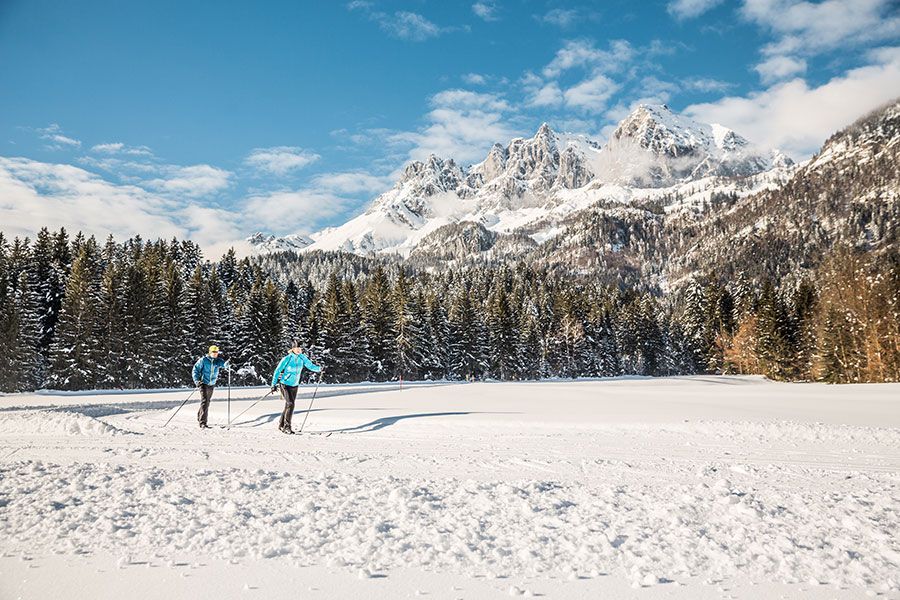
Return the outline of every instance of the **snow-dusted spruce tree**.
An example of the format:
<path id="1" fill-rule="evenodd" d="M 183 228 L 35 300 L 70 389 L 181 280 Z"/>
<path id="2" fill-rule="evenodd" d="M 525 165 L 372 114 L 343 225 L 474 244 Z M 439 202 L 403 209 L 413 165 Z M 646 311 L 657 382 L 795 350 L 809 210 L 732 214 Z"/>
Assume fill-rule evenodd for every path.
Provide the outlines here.
<path id="1" fill-rule="evenodd" d="M 348 323 L 348 381 L 359 381 L 366 380 L 372 363 L 368 339 L 365 333 L 365 327 L 362 321 L 362 315 L 356 286 L 348 279 L 343 282 L 342 292 Z"/>
<path id="2" fill-rule="evenodd" d="M 364 288 L 361 305 L 362 319 L 369 342 L 372 361 L 371 375 L 374 380 L 379 381 L 385 380 L 392 376 L 395 372 L 393 344 L 396 337 L 394 329 L 395 320 L 390 299 L 391 286 L 386 273 L 379 264 L 374 270 Z"/>
<path id="3" fill-rule="evenodd" d="M 449 340 L 450 335 L 447 311 L 443 303 L 434 290 L 429 290 L 425 298 L 425 317 L 427 321 L 427 338 L 426 345 L 428 350 L 426 354 L 424 368 L 428 377 L 432 379 L 444 379 L 448 377 L 450 369 Z"/>
<path id="4" fill-rule="evenodd" d="M 709 346 L 706 308 L 708 299 L 700 282 L 694 280 L 688 286 L 683 299 L 682 313 L 680 323 L 685 337 L 683 347 L 690 357 L 690 367 L 693 372 L 705 372 L 708 359 L 707 355 Z"/>
<path id="5" fill-rule="evenodd" d="M 184 306 L 182 301 L 185 291 L 185 284 L 182 278 L 179 266 L 173 261 L 169 259 L 164 266 L 162 286 L 163 286 L 163 311 L 161 327 L 162 347 L 167 350 L 161 355 L 160 368 L 163 375 L 161 386 L 169 385 L 173 382 L 181 382 L 186 385 L 191 383 L 190 375 L 185 365 L 190 364 L 193 353 L 184 333 Z"/>
<path id="6" fill-rule="evenodd" d="M 162 325 L 165 316 L 163 284 L 162 280 L 163 250 L 158 244 L 145 244 L 137 237 L 126 251 L 126 264 L 123 280 L 123 312 L 124 336 L 127 346 L 126 353 L 127 357 L 122 366 L 123 385 L 127 388 L 162 387 L 165 382 L 165 358 L 170 350 L 165 345 Z"/>
<path id="7" fill-rule="evenodd" d="M 109 236 L 102 252 L 102 260 L 104 268 L 100 284 L 98 314 L 98 337 L 101 341 L 100 356 L 98 368 L 98 387 L 105 388 L 122 387 L 123 366 L 128 357 L 129 347 L 125 340 L 123 307 L 124 301 L 124 288 L 122 283 L 124 264 L 124 254 L 121 247 Z"/>
<path id="8" fill-rule="evenodd" d="M 481 378 L 487 369 L 485 346 L 485 335 L 480 312 L 476 308 L 470 294 L 475 287 L 461 280 L 453 297 L 449 311 L 451 376 L 460 379 Z"/>
<path id="9" fill-rule="evenodd" d="M 319 339 L 322 350 L 317 359 L 328 366 L 328 376 L 336 381 L 348 381 L 354 360 L 352 345 L 352 330 L 351 316 L 348 308 L 349 302 L 345 300 L 341 283 L 336 274 L 332 274 L 328 281 L 322 302 L 322 317 Z"/>
<path id="10" fill-rule="evenodd" d="M 286 342 L 297 338 L 305 347 L 309 347 L 309 317 L 311 298 L 306 296 L 306 286 L 302 289 L 291 279 L 285 289 L 285 296 L 287 319 L 285 330 Z"/>
<path id="11" fill-rule="evenodd" d="M 394 376 L 400 379 L 419 379 L 420 370 L 423 360 L 425 339 L 423 329 L 423 315 L 412 292 L 410 283 L 403 270 L 399 268 L 390 299 L 394 319 L 393 330 L 395 332 L 393 361 L 395 370 Z"/>
<path id="12" fill-rule="evenodd" d="M 761 293 L 757 310 L 757 346 L 756 351 L 765 374 L 776 379 L 783 379 L 789 371 L 786 356 L 789 345 L 786 310 L 771 281 L 766 280 Z"/>
<path id="13" fill-rule="evenodd" d="M 255 383 L 266 382 L 278 360 L 285 353 L 283 326 L 285 320 L 286 310 L 282 292 L 269 280 L 261 278 L 256 281 L 251 289 L 239 320 L 235 357 L 235 361 L 245 373 L 255 374 Z M 253 379 L 253 375 L 248 376 Z"/>
<path id="14" fill-rule="evenodd" d="M 39 325 L 39 354 L 44 373 L 51 343 L 54 338 L 67 278 L 71 267 L 71 257 L 68 236 L 64 228 L 52 235 L 47 228 L 42 228 L 36 238 L 32 254 L 32 280 L 37 303 L 37 317 Z"/>
<path id="15" fill-rule="evenodd" d="M 185 337 L 195 359 L 205 353 L 205 348 L 212 343 L 215 330 L 218 325 L 218 289 L 215 296 L 211 292 L 203 266 L 197 265 L 187 283 L 184 296 L 182 313 L 184 320 L 183 328 Z"/>
<path id="16" fill-rule="evenodd" d="M 511 308 L 505 281 L 499 281 L 489 300 L 487 318 L 488 344 L 488 353 L 490 364 L 490 373 L 492 377 L 503 380 L 517 379 L 521 373 L 519 342 L 516 319 Z"/>
<path id="17" fill-rule="evenodd" d="M 45 364 L 41 357 L 39 347 L 40 335 L 40 328 L 37 309 L 37 300 L 32 287 L 32 281 L 29 273 L 23 272 L 19 275 L 19 280 L 13 294 L 11 315 L 17 326 L 17 334 L 15 338 L 13 372 L 19 391 L 31 390 L 41 385 L 45 369 Z"/>
<path id="18" fill-rule="evenodd" d="M 713 373 L 722 371 L 724 361 L 724 349 L 728 339 L 733 335 L 735 327 L 734 316 L 734 300 L 727 287 L 711 282 L 706 287 L 704 295 L 706 303 L 703 342 L 703 353 L 706 357 L 706 362 L 703 366 L 704 371 Z"/>
<path id="19" fill-rule="evenodd" d="M 52 388 L 75 390 L 95 388 L 102 379 L 101 361 L 104 357 L 98 334 L 101 330 L 100 313 L 101 302 L 100 283 L 100 254 L 94 237 L 81 244 L 73 265 L 67 284 L 54 342 L 51 348 L 49 375 L 47 385 Z"/>
<path id="20" fill-rule="evenodd" d="M 7 241 L 0 233 L 0 391 L 12 392 L 30 390 L 41 383 L 42 363 L 39 359 L 39 325 L 37 317 L 37 304 L 28 272 L 16 266 L 15 261 L 9 261 Z"/>

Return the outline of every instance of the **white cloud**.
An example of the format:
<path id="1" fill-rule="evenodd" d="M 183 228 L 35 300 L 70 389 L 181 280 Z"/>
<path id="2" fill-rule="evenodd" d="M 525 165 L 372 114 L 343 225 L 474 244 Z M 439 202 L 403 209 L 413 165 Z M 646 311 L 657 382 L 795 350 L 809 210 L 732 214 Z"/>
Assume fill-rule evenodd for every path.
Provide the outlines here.
<path id="1" fill-rule="evenodd" d="M 564 43 L 562 48 L 558 50 L 554 58 L 543 70 L 544 77 L 554 78 L 566 71 L 578 67 L 588 67 L 605 72 L 614 72 L 622 69 L 634 59 L 636 53 L 633 47 L 625 40 L 614 40 L 610 42 L 607 50 L 598 49 L 590 40 L 571 40 Z"/>
<path id="2" fill-rule="evenodd" d="M 510 138 L 516 131 L 506 123 L 504 113 L 510 108 L 507 102 L 495 94 L 483 93 L 455 89 L 442 91 L 431 98 L 432 109 L 426 116 L 428 124 L 418 131 L 392 133 L 387 142 L 412 146 L 408 154 L 412 159 L 424 159 L 431 153 L 445 158 L 452 158 L 463 163 L 482 158 L 493 143 Z"/>
<path id="3" fill-rule="evenodd" d="M 825 0 L 821 2 L 810 2 L 802 0 L 745 0 L 740 12 L 744 19 L 761 27 L 775 36 L 775 40 L 762 48 L 763 60 L 755 68 L 764 83 L 768 84 L 805 72 L 807 63 L 802 57 L 811 57 L 826 52 L 839 50 L 845 53 L 858 47 L 900 38 L 900 14 L 895 0 Z"/>
<path id="4" fill-rule="evenodd" d="M 678 19 L 688 19 L 698 17 L 718 5 L 722 3 L 722 0 L 673 0 L 668 3 L 667 8 L 668 12 Z"/>
<path id="5" fill-rule="evenodd" d="M 435 106 L 447 108 L 470 108 L 501 111 L 506 110 L 510 107 L 507 102 L 495 94 L 489 93 L 483 93 L 460 89 L 452 89 L 439 92 L 431 97 L 431 104 Z"/>
<path id="6" fill-rule="evenodd" d="M 531 96 L 529 100 L 529 104 L 536 107 L 553 106 L 558 106 L 562 104 L 564 99 L 563 94 L 557 82 L 552 81 L 536 89 Z"/>
<path id="7" fill-rule="evenodd" d="M 483 75 L 476 73 L 469 73 L 462 76 L 462 80 L 467 84 L 472 85 L 483 85 L 487 82 L 487 78 Z"/>
<path id="8" fill-rule="evenodd" d="M 606 108 L 607 102 L 614 93 L 620 89 L 619 85 L 604 75 L 599 73 L 566 90 L 563 94 L 566 104 L 570 106 L 587 110 L 593 112 L 599 112 Z"/>
<path id="9" fill-rule="evenodd" d="M 578 20 L 579 12 L 575 9 L 567 9 L 557 8 L 551 10 L 544 14 L 536 17 L 538 21 L 565 29 L 573 25 Z"/>
<path id="10" fill-rule="evenodd" d="M 121 239 L 136 235 L 193 239 L 203 246 L 225 239 L 238 237 L 238 230 L 234 225 L 236 218 L 224 212 L 216 212 L 214 221 L 195 204 L 175 201 L 133 185 L 116 185 L 80 168 L 70 165 L 45 163 L 28 159 L 0 157 L 0 218 L 4 232 L 10 235 L 31 236 L 42 227 L 58 228 L 65 227 L 71 231 L 79 230 L 102 237 L 112 234 Z"/>
<path id="11" fill-rule="evenodd" d="M 806 60 L 795 58 L 788 56 L 773 56 L 753 67 L 759 74 L 762 81 L 767 84 L 788 78 L 805 72 L 807 67 Z"/>
<path id="12" fill-rule="evenodd" d="M 643 77 L 634 91 L 642 97 L 643 103 L 660 104 L 668 103 L 672 95 L 680 91 L 680 87 L 676 84 L 672 82 L 662 80 L 654 76 Z"/>
<path id="13" fill-rule="evenodd" d="M 414 41 L 423 41 L 440 35 L 452 29 L 450 28 L 443 28 L 432 22 L 422 15 L 411 11 L 398 11 L 391 13 L 374 10 L 373 3 L 362 0 L 356 0 L 346 5 L 348 10 L 364 13 L 370 20 L 378 24 L 381 29 L 390 35 L 399 39 Z"/>
<path id="14" fill-rule="evenodd" d="M 146 186 L 163 192 L 190 197 L 202 197 L 223 190 L 229 186 L 232 173 L 228 171 L 208 165 L 202 164 L 184 167 L 176 166 L 165 166 L 165 176 L 143 182 Z"/>
<path id="15" fill-rule="evenodd" d="M 797 0 L 745 0 L 740 13 L 746 19 L 768 29 L 782 37 L 763 51 L 769 55 L 782 55 L 788 53 L 812 54 L 824 50 L 847 47 L 852 44 L 871 43 L 900 36 L 900 18 L 895 0 L 825 0 L 817 3 Z"/>
<path id="16" fill-rule="evenodd" d="M 394 181 L 393 175 L 378 176 L 364 171 L 347 171 L 318 174 L 310 181 L 315 188 L 343 194 L 352 194 L 367 193 L 373 196 L 391 187 Z"/>
<path id="17" fill-rule="evenodd" d="M 497 15 L 498 10 L 496 5 L 493 2 L 481 1 L 473 4 L 472 6 L 472 10 L 474 14 L 485 21 L 496 21 L 500 18 Z"/>
<path id="18" fill-rule="evenodd" d="M 106 143 L 98 144 L 91 147 L 92 152 L 100 154 L 107 154 L 111 155 L 122 154 L 138 156 L 152 156 L 152 151 L 146 146 L 129 146 L 121 142 Z"/>
<path id="19" fill-rule="evenodd" d="M 702 92 L 714 92 L 723 93 L 734 87 L 736 84 L 711 78 L 695 77 L 684 80 L 684 86 L 687 90 Z"/>
<path id="20" fill-rule="evenodd" d="M 423 16 L 417 13 L 406 11 L 399 11 L 394 14 L 393 19 L 387 19 L 380 22 L 383 29 L 392 35 L 401 39 L 416 41 L 423 41 L 429 38 L 438 36 L 442 32 L 441 28 Z"/>
<path id="21" fill-rule="evenodd" d="M 318 228 L 324 219 L 331 218 L 345 211 L 353 202 L 330 192 L 312 189 L 276 191 L 252 196 L 247 199 L 243 209 L 247 225 L 257 230 L 263 230 L 279 235 L 301 232 L 308 233 Z"/>
<path id="22" fill-rule="evenodd" d="M 871 64 L 851 70 L 817 87 L 811 87 L 800 78 L 777 84 L 765 90 L 744 96 L 730 96 L 711 103 L 696 104 L 686 108 L 685 113 L 702 121 L 720 123 L 738 131 L 760 145 L 781 148 L 797 159 L 808 157 L 816 151 L 827 137 L 877 106 L 900 96 L 900 47 L 887 47 L 868 52 Z"/>
<path id="23" fill-rule="evenodd" d="M 384 186 L 387 178 L 354 172 L 326 174 L 317 179 L 323 189 L 284 190 L 250 196 L 234 209 L 208 205 L 189 199 L 190 194 L 172 194 L 152 191 L 138 185 L 112 183 L 93 173 L 71 165 L 45 163 L 29 159 L 0 157 L 0 221 L 4 235 L 33 237 L 41 227 L 65 228 L 104 238 L 111 233 L 120 240 L 135 236 L 190 239 L 200 244 L 207 256 L 216 257 L 232 246 L 245 254 L 251 251 L 243 241 L 248 231 L 261 230 L 282 234 L 318 229 L 324 220 L 342 213 L 355 203 L 338 195 L 339 190 L 369 191 Z M 163 192 L 196 191 L 198 178 L 202 172 L 215 179 L 206 165 L 198 165 L 205 168 L 184 167 L 182 173 L 185 187 L 171 179 Z"/>
<path id="24" fill-rule="evenodd" d="M 159 164 L 150 162 L 139 162 L 139 160 L 126 160 L 115 157 L 107 157 L 99 158 L 91 156 L 81 156 L 76 159 L 79 164 L 113 173 L 122 179 L 137 182 L 146 177 L 159 175 L 165 167 L 161 167 Z"/>
<path id="25" fill-rule="evenodd" d="M 37 129 L 38 135 L 42 139 L 52 143 L 47 148 L 54 149 L 61 149 L 64 147 L 73 148 L 77 148 L 81 146 L 81 141 L 64 134 L 60 126 L 55 122 L 46 127 Z"/>
<path id="26" fill-rule="evenodd" d="M 262 172 L 282 176 L 288 175 L 292 171 L 305 167 L 319 159 L 320 155 L 298 147 L 280 146 L 276 147 L 254 149 L 245 160 L 246 164 Z"/>

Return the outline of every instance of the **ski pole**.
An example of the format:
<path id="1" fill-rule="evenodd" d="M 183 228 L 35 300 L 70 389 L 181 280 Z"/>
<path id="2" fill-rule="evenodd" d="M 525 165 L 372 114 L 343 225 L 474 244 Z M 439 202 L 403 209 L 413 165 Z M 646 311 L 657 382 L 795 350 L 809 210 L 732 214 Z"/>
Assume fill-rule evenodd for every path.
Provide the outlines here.
<path id="1" fill-rule="evenodd" d="M 304 417 L 303 423 L 302 423 L 300 428 L 299 433 L 302 433 L 304 427 L 312 407 L 317 394 L 318 389 L 321 382 L 322 376 L 324 372 L 324 368 L 322 370 L 317 378 L 317 383 L 308 408 Z"/>
<path id="2" fill-rule="evenodd" d="M 229 421 L 228 426 L 230 427 L 232 422 L 235 421 L 261 401 L 263 400 L 275 391 L 270 389 L 268 392 L 258 399 L 252 404 L 243 411 L 236 416 L 233 420 Z"/>
<path id="3" fill-rule="evenodd" d="M 231 382 L 231 367 L 230 362 L 227 363 L 228 369 L 228 383 L 227 406 L 227 421 L 229 425 L 231 421 L 230 414 L 230 404 Z"/>
<path id="4" fill-rule="evenodd" d="M 167 426 L 171 420 L 175 417 L 180 410 L 190 399 L 199 388 L 200 387 L 195 387 L 190 394 L 181 404 L 176 410 L 169 418 L 163 426 L 163 428 Z"/>

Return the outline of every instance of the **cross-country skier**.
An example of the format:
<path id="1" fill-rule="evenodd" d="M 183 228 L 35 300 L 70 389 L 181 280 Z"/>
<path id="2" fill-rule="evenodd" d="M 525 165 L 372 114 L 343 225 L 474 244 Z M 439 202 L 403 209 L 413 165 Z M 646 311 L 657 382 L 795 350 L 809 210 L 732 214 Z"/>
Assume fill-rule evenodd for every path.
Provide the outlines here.
<path id="1" fill-rule="evenodd" d="M 210 345 L 207 355 L 201 357 L 195 364 L 192 371 L 192 376 L 195 386 L 200 386 L 201 401 L 198 413 L 198 421 L 201 429 L 208 428 L 207 422 L 209 405 L 211 400 L 220 369 L 228 366 L 229 362 L 219 356 L 220 352 L 218 346 Z"/>
<path id="2" fill-rule="evenodd" d="M 293 434 L 291 423 L 301 372 L 305 368 L 315 372 L 321 372 L 321 367 L 316 365 L 304 354 L 299 342 L 294 340 L 290 351 L 279 363 L 275 370 L 272 380 L 272 389 L 273 393 L 280 386 L 281 395 L 285 402 L 285 406 L 278 425 L 280 431 L 286 434 Z"/>

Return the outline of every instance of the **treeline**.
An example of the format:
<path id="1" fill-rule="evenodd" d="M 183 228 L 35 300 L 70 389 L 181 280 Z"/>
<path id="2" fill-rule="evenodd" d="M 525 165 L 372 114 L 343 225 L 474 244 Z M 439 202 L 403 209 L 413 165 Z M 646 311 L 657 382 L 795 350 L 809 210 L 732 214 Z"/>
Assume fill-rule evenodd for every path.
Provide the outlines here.
<path id="1" fill-rule="evenodd" d="M 430 272 L 406 272 L 400 264 L 354 268 L 352 277 L 338 268 L 325 281 L 288 278 L 229 252 L 216 263 L 205 261 L 194 243 L 133 238 L 122 243 L 42 230 L 34 241 L 0 239 L 0 390 L 170 387 L 190 384 L 190 367 L 211 343 L 218 344 L 236 366 L 233 384 L 264 383 L 292 338 L 299 338 L 315 361 L 325 365 L 327 382 L 408 379 L 499 379 L 712 373 L 760 373 L 776 379 L 842 382 L 900 380 L 900 262 L 899 257 L 839 251 L 827 259 L 815 279 L 788 286 L 769 281 L 698 279 L 676 294 L 662 297 L 524 265 L 474 266 Z"/>

